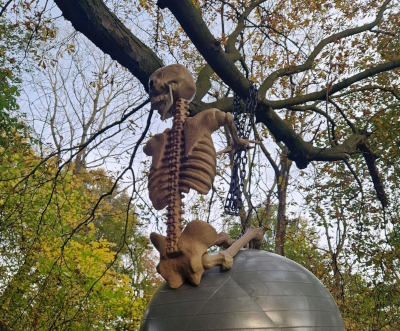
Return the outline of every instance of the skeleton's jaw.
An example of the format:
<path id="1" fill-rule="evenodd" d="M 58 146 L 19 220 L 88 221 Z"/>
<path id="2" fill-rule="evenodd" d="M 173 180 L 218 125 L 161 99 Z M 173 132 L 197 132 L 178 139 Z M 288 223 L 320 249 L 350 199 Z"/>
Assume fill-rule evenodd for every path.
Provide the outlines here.
<path id="1" fill-rule="evenodd" d="M 171 117 L 172 117 L 172 107 L 174 99 L 173 97 L 171 84 L 169 84 L 168 87 L 168 93 L 159 95 L 152 98 L 151 99 L 151 109 L 153 110 L 157 110 L 161 117 L 161 120 L 165 120 Z"/>
<path id="2" fill-rule="evenodd" d="M 157 110 L 160 115 L 162 121 L 172 116 L 171 112 L 169 112 L 169 109 L 165 106 L 167 106 L 167 102 L 164 100 L 161 101 L 156 103 L 154 103 L 154 105 L 152 101 L 151 108 L 153 110 Z"/>
<path id="3" fill-rule="evenodd" d="M 161 118 L 162 122 L 163 121 L 167 119 L 172 117 L 172 104 L 164 104 L 162 109 L 159 109 L 158 112 L 160 114 Z"/>

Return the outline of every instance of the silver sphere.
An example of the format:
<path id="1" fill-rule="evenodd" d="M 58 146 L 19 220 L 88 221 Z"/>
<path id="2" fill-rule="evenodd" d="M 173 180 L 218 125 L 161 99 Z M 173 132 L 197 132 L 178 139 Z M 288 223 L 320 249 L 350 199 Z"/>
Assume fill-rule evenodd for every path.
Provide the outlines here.
<path id="1" fill-rule="evenodd" d="M 219 267 L 214 267 L 204 273 L 200 286 L 195 287 L 188 283 L 183 284 L 180 288 L 173 290 L 165 283 L 159 287 L 148 306 L 143 318 L 140 331 L 184 331 L 188 330 L 261 331 L 345 331 L 343 320 L 334 300 L 321 282 L 310 272 L 298 264 L 288 259 L 275 254 L 259 250 L 242 250 L 235 256 L 233 268 L 227 271 L 221 271 Z"/>

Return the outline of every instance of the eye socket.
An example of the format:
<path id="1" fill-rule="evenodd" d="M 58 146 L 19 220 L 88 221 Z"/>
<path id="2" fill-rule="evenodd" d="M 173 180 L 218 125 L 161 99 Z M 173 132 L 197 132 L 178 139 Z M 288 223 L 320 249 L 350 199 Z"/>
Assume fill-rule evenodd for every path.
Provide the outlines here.
<path id="1" fill-rule="evenodd" d="M 149 89 L 152 90 L 154 86 L 153 80 L 150 80 L 149 85 Z"/>

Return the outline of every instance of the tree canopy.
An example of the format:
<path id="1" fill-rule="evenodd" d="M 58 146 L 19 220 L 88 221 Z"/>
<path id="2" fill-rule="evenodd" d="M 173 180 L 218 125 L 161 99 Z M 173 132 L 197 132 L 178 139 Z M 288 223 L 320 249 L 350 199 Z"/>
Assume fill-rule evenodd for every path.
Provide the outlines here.
<path id="1" fill-rule="evenodd" d="M 227 96 L 212 102 L 201 101 L 212 86 L 211 79 L 214 72 L 225 86 L 225 92 L 230 89 L 245 98 L 249 85 L 248 78 L 255 80 L 260 86 L 257 120 L 265 125 L 277 141 L 282 141 L 289 149 L 289 158 L 296 162 L 298 168 L 304 168 L 312 161 L 329 161 L 346 160 L 352 155 L 362 153 L 365 158 L 381 204 L 386 205 L 386 200 L 374 161 L 376 157 L 373 150 L 369 148 L 369 138 L 374 131 L 373 120 L 380 114 L 371 110 L 369 124 L 360 120 L 356 109 L 348 109 L 345 104 L 346 99 L 356 96 L 360 98 L 370 93 L 378 93 L 393 101 L 398 100 L 397 85 L 390 77 L 400 65 L 397 48 L 398 6 L 392 1 L 357 1 L 350 6 L 330 1 L 274 3 L 267 1 L 209 1 L 166 1 L 149 2 L 147 6 L 151 16 L 158 21 L 162 15 L 155 15 L 154 11 L 169 9 L 177 23 L 155 32 L 156 39 L 164 39 L 173 52 L 184 58 L 201 56 L 206 63 L 202 66 L 197 79 L 197 94 L 191 108 L 194 113 L 212 107 L 229 110 L 232 100 Z M 149 76 L 164 64 L 158 55 L 143 41 L 133 35 L 103 1 L 56 1 L 64 17 L 101 49 L 128 69 L 139 80 L 146 90 Z M 278 114 L 280 109 L 288 109 L 309 116 L 317 116 L 326 121 L 325 141 L 312 139 L 308 141 Z M 187 37 L 190 41 L 192 55 L 179 50 L 179 45 Z M 220 14 L 222 22 L 219 30 L 209 28 Z M 180 30 L 186 35 L 173 39 Z M 231 27 L 229 31 L 222 31 L 225 24 Z M 174 32 L 168 37 L 164 34 L 170 29 Z M 154 22 L 160 27 L 163 23 Z"/>
<path id="2" fill-rule="evenodd" d="M 0 268 L 6 271 L 0 282 L 0 328 L 12 326 L 9 321 L 21 318 L 23 326 L 41 329 L 94 328 L 124 330 L 135 329 L 151 289 L 158 279 L 150 277 L 154 260 L 145 258 L 149 253 L 147 240 L 141 231 L 142 222 L 162 231 L 163 215 L 150 208 L 145 189 L 150 162 L 141 156 L 142 143 L 155 132 L 163 129 L 148 109 L 148 79 L 153 72 L 166 64 L 181 63 L 188 67 L 195 77 L 197 93 L 190 105 L 191 116 L 213 107 L 232 112 L 233 93 L 246 100 L 250 80 L 257 84 L 259 91 L 253 135 L 261 144 L 248 152 L 249 163 L 245 184 L 245 204 L 238 224 L 233 218 L 221 215 L 233 155 L 219 157 L 215 184 L 207 197 L 187 197 L 187 221 L 196 218 L 211 222 L 217 227 L 237 235 L 252 224 L 265 228 L 266 249 L 292 258 L 311 270 L 323 281 L 339 304 L 348 330 L 394 330 L 399 327 L 398 263 L 400 250 L 398 234 L 399 218 L 400 74 L 400 6 L 397 0 L 359 0 L 347 2 L 333 0 L 281 1 L 259 0 L 56 0 L 52 2 L 1 0 L 0 88 L 0 155 L 2 162 L 0 244 Z M 230 143 L 222 130 L 218 134 L 220 146 Z M 90 313 L 91 309 L 100 311 L 97 321 Z M 49 313 L 49 306 L 56 307 L 54 315 Z M 21 114 L 28 113 L 29 124 Z"/>

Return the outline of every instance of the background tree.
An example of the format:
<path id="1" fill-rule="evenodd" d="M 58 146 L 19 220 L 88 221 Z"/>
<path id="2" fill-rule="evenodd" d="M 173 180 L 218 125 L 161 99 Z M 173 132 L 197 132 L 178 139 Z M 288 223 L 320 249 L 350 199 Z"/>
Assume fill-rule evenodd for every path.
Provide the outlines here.
<path id="1" fill-rule="evenodd" d="M 62 34 L 56 38 L 69 41 L 53 49 L 46 51 L 46 56 L 39 63 L 43 70 L 31 72 L 31 88 L 25 91 L 37 131 L 40 127 L 40 140 L 46 141 L 50 140 L 61 158 L 67 156 L 60 151 L 68 146 L 70 157 L 74 146 L 82 146 L 99 131 L 122 116 L 125 110 L 142 98 L 141 94 L 135 87 L 130 74 L 123 68 L 97 49 L 80 35 L 61 26 Z M 94 167 L 104 164 L 104 159 L 118 156 L 123 153 L 121 147 L 128 148 L 132 146 L 127 146 L 136 128 L 132 124 L 130 130 L 108 130 L 107 135 L 107 146 L 103 145 L 101 151 L 96 148 L 97 144 L 84 147 L 75 157 L 75 166 L 74 171 L 78 173 L 88 167 Z M 36 64 L 33 58 L 32 67 Z M 90 153 L 91 159 L 87 160 Z"/>
<path id="2" fill-rule="evenodd" d="M 396 228 L 399 214 L 396 199 L 398 195 L 399 97 L 398 87 L 399 47 L 399 3 L 394 0 L 360 0 L 350 3 L 330 1 L 207 1 L 175 0 L 146 1 L 55 0 L 57 6 L 74 27 L 131 73 L 130 79 L 137 88 L 131 94 L 142 98 L 130 104 L 103 127 L 93 126 L 93 134 L 78 133 L 73 144 L 61 132 L 52 148 L 41 147 L 43 157 L 27 176 L 33 175 L 48 161 L 58 170 L 54 172 L 53 189 L 58 186 L 67 167 L 86 153 L 86 159 L 91 161 L 97 150 L 107 150 L 107 143 L 113 136 L 134 132 L 131 142 L 110 158 L 124 165 L 110 173 L 112 184 L 105 181 L 101 195 L 91 214 L 82 220 L 74 236 L 65 238 L 60 247 L 78 239 L 80 229 L 93 223 L 96 227 L 108 226 L 103 235 L 99 229 L 95 240 L 113 241 L 116 237 L 107 217 L 95 213 L 103 202 L 111 210 L 120 203 L 127 205 L 127 215 L 134 205 L 142 220 L 151 222 L 153 227 L 161 227 L 162 215 L 153 212 L 140 191 L 146 184 L 147 161 L 140 159 L 140 144 L 153 132 L 163 130 L 162 124 L 157 128 L 151 113 L 145 110 L 148 77 L 158 68 L 171 62 L 184 63 L 196 76 L 197 94 L 191 105 L 192 115 L 213 106 L 227 112 L 231 110 L 233 91 L 245 99 L 249 85 L 248 80 L 256 82 L 260 88 L 256 118 L 256 128 L 265 148 L 249 151 L 250 160 L 245 195 L 246 204 L 240 225 L 243 229 L 256 218 L 259 225 L 269 226 L 273 231 L 276 251 L 282 255 L 286 244 L 286 254 L 302 263 L 308 260 L 291 252 L 305 251 L 315 263 L 308 265 L 322 280 L 337 300 L 349 330 L 396 329 L 398 276 L 394 270 L 398 260 Z M 29 47 L 25 47 L 42 70 L 62 67 L 62 60 L 51 67 L 50 36 L 57 32 L 50 24 L 59 24 L 49 15 L 52 5 L 37 10 L 41 15 L 33 15 L 28 3 L 13 7 L 14 2 L 7 1 L 2 12 L 15 11 L 20 26 L 26 26 Z M 219 160 L 219 175 L 210 196 L 193 199 L 188 196 L 188 208 L 193 216 L 212 222 L 219 228 L 228 228 L 236 223 L 230 217 L 221 217 L 221 207 L 226 191 L 225 183 L 228 179 L 230 159 L 226 156 Z M 324 240 L 311 244 L 297 241 L 298 251 L 289 244 L 293 236 L 314 238 L 313 230 L 303 231 L 298 217 L 294 217 L 292 204 L 298 204 L 297 214 L 303 214 L 304 229 L 320 229 Z M 110 253 L 123 246 L 122 255 L 135 253 L 132 242 L 110 247 Z M 130 191 L 129 203 L 115 198 L 122 188 Z M 52 93 L 42 115 L 51 119 L 48 105 L 55 105 Z M 77 121 L 93 113 L 91 107 L 76 117 Z M 68 48 L 68 38 L 61 40 L 55 49 Z M 64 96 L 71 92 L 68 84 L 60 88 Z M 55 129 L 64 127 L 61 115 Z M 276 225 L 272 221 L 274 212 L 278 215 Z M 22 191 L 25 181 L 15 187 Z M 60 136 L 64 137 L 64 145 L 59 144 Z M 86 82 L 95 81 L 85 75 Z M 267 239 L 271 239 L 271 232 L 266 232 Z M 116 228 L 120 227 L 120 221 L 115 221 Z M 73 56 L 66 51 L 64 57 Z M 269 167 L 273 174 L 264 171 Z M 81 177 L 90 172 L 84 170 Z"/>
<path id="3" fill-rule="evenodd" d="M 125 190 L 119 190 L 99 205 L 93 223 L 85 224 L 85 220 L 89 217 L 99 197 L 113 182 L 100 170 L 73 175 L 72 166 L 57 177 L 58 184 L 54 185 L 54 173 L 58 171 L 56 159 L 37 169 L 35 176 L 24 180 L 24 191 L 17 188 L 16 183 L 41 162 L 25 139 L 15 131 L 13 137 L 9 137 L 7 146 L 1 150 L 1 168 L 2 174 L 0 192 L 1 237 L 0 251 L 1 255 L 0 302 L 0 320 L 8 329 L 17 330 L 36 329 L 40 330 L 57 329 L 85 330 L 87 327 L 116 330 L 120 329 L 133 330 L 137 328 L 150 293 L 159 282 L 153 272 L 155 265 L 149 255 L 148 241 L 139 231 L 140 224 L 134 211 L 126 212 L 126 204 L 129 198 Z"/>
<path id="4" fill-rule="evenodd" d="M 399 38 L 394 24 L 398 18 L 398 9 L 395 3 L 388 1 L 377 2 L 361 1 L 353 6 L 341 6 L 328 1 L 307 3 L 298 2 L 294 5 L 281 3 L 272 4 L 267 1 L 255 2 L 196 2 L 186 1 L 178 6 L 172 1 L 158 1 L 158 8 L 168 8 L 171 14 L 162 12 L 151 2 L 143 8 L 156 20 L 154 38 L 145 38 L 159 46 L 153 51 L 142 41 L 130 34 L 121 22 L 115 23 L 113 11 L 100 1 L 92 1 L 90 6 L 86 6 L 86 1 L 66 2 L 56 1 L 66 18 L 70 20 L 76 29 L 82 32 L 99 47 L 129 69 L 147 89 L 148 76 L 163 64 L 157 54 L 162 57 L 166 49 L 178 60 L 188 61 L 189 52 L 195 51 L 194 46 L 207 63 L 199 72 L 197 83 L 198 92 L 191 109 L 194 114 L 204 109 L 215 106 L 223 110 L 229 110 L 231 106 L 230 89 L 242 96 L 246 96 L 248 84 L 246 77 L 259 81 L 260 93 L 257 120 L 264 123 L 277 141 L 282 141 L 289 150 L 288 156 L 300 168 L 304 168 L 312 161 L 325 161 L 346 160 L 352 155 L 363 154 L 379 200 L 384 207 L 388 204 L 375 162 L 375 155 L 367 142 L 373 131 L 369 131 L 351 110 L 344 107 L 338 93 L 344 91 L 351 96 L 362 94 L 371 86 L 371 80 L 394 71 L 399 65 L 399 60 L 394 54 L 390 57 L 374 56 L 382 44 Z M 281 108 L 297 112 L 310 124 L 308 129 L 310 142 L 306 142 L 307 135 L 302 136 L 286 121 L 279 116 Z M 225 96 L 213 102 L 202 101 L 213 86 L 214 78 L 210 80 L 214 71 L 224 82 L 222 91 Z M 117 9 L 126 23 L 129 19 L 137 24 L 137 12 Z M 216 27 L 212 32 L 220 37 L 214 38 L 207 25 L 212 26 L 219 15 L 222 19 L 220 33 Z M 381 92 L 396 88 L 392 81 L 388 87 L 381 81 Z M 173 48 L 180 43 L 188 44 L 187 48 Z M 360 24 L 366 17 L 370 17 L 369 22 Z M 179 36 L 182 29 L 187 36 Z M 239 68 L 235 64 L 236 60 L 240 62 Z"/>
<path id="5" fill-rule="evenodd" d="M 1 107 L 2 120 L 0 130 L 0 161 L 1 165 L 0 206 L 0 328 L 6 330 L 64 330 L 68 329 L 81 330 L 91 328 L 117 330 L 136 330 L 147 302 L 160 280 L 154 274 L 155 262 L 135 210 L 129 187 L 114 186 L 112 173 L 103 169 L 88 170 L 85 162 L 81 162 L 79 171 L 74 171 L 79 160 L 85 161 L 86 154 L 81 152 L 82 158 L 72 158 L 61 167 L 60 163 L 71 155 L 70 151 L 60 153 L 60 135 L 55 135 L 54 146 L 48 146 L 45 135 L 36 135 L 32 126 L 23 115 L 27 110 L 23 98 L 21 111 L 17 103 L 17 98 L 28 77 L 38 77 L 40 69 L 41 80 L 37 80 L 35 87 L 43 91 L 42 97 L 50 95 L 46 92 L 63 95 L 63 99 L 51 98 L 41 98 L 41 102 L 50 101 L 47 106 L 73 100 L 73 94 L 69 95 L 66 85 L 47 85 L 42 73 L 50 67 L 59 70 L 58 75 L 46 77 L 60 79 L 61 66 L 67 64 L 52 56 L 61 48 L 67 55 L 73 55 L 71 44 L 54 47 L 55 33 L 50 40 L 44 40 L 43 34 L 50 32 L 41 24 L 40 14 L 47 10 L 35 11 L 33 3 L 13 4 L 7 2 L 6 7 L 2 7 L 1 14 L 11 11 L 18 18 L 13 22 L 6 16 L 5 25 L 14 29 L 2 30 L 5 34 L 2 59 L 6 69 L 2 82 Z M 73 140 L 82 137 L 81 144 L 92 137 L 90 129 L 97 131 L 109 124 L 112 112 L 105 113 L 109 104 L 94 106 L 96 100 L 103 101 L 101 94 L 105 89 L 102 85 L 103 80 L 98 80 L 92 101 L 93 119 L 88 121 L 87 131 L 66 140 L 66 146 L 74 144 Z M 27 105 L 39 110 L 35 115 L 54 114 L 54 120 L 49 127 L 63 134 L 67 133 L 60 124 L 73 108 L 38 107 L 34 102 Z M 129 94 L 125 93 L 118 103 L 111 103 L 112 111 L 120 117 L 129 105 Z M 81 106 L 88 104 L 93 91 L 76 84 L 76 96 L 89 96 L 89 98 L 76 98 Z M 129 89 L 128 80 L 122 81 L 126 71 L 121 69 L 114 77 L 114 87 Z M 80 73 L 73 72 L 74 67 L 83 72 L 88 68 L 87 64 L 80 67 L 72 65 L 68 68 L 76 83 Z M 108 64 L 110 74 L 119 68 L 103 55 L 103 65 Z M 26 26 L 27 31 L 15 29 L 20 24 Z M 119 132 L 109 132 L 111 138 Z M 13 60 L 10 55 L 15 51 L 16 56 Z M 74 123 L 75 133 L 80 128 Z M 28 17 L 32 10 L 34 17 Z M 34 120 L 42 119 L 37 115 Z M 96 60 L 95 65 L 102 63 Z M 46 90 L 49 86 L 55 89 Z"/>

